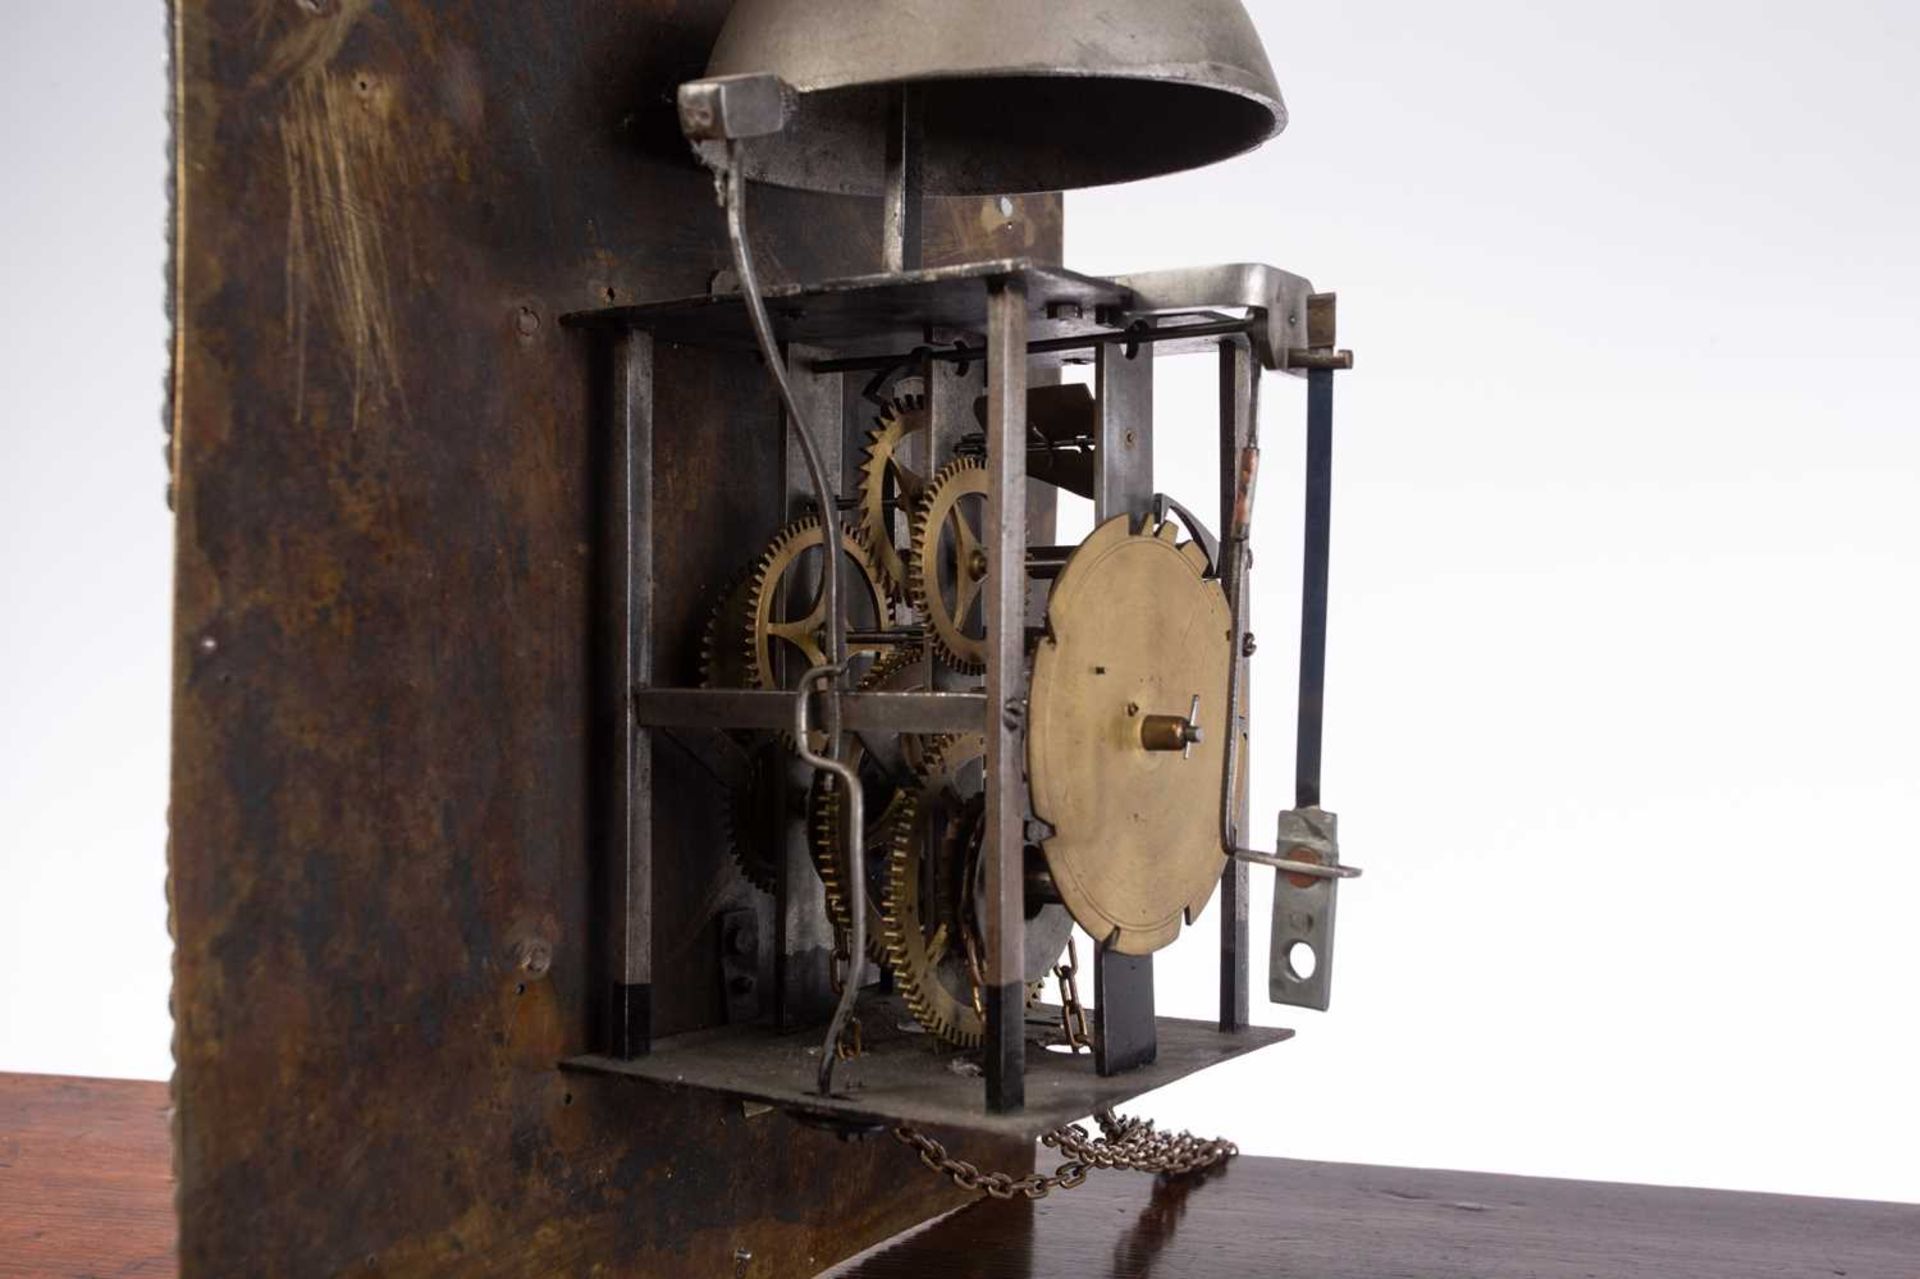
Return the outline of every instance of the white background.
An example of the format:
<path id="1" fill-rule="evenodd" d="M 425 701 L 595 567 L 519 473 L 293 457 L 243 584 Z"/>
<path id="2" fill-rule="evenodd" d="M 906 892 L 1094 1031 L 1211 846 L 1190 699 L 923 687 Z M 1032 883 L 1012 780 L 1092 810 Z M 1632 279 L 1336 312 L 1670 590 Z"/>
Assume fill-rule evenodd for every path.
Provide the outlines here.
<path id="1" fill-rule="evenodd" d="M 1302 1030 L 1296 1042 L 1151 1098 L 1145 1109 L 1267 1154 L 1920 1200 L 1916 779 L 1920 777 L 1920 414 L 1917 410 L 1920 12 L 1902 3 L 1255 3 L 1295 123 L 1263 152 L 1201 173 L 1070 198 L 1069 262 L 1091 272 L 1238 260 L 1271 260 L 1337 291 L 1359 370 L 1340 384 L 1326 795 L 1365 879 L 1343 891 L 1334 1013 L 1256 1012 Z M 158 3 L 7 4 L 1 95 L 0 581 L 0 1068 L 163 1078 L 170 1068 L 163 883 L 169 540 L 160 453 L 164 48 Z M 1257 833 L 1290 798 L 1301 389 L 1268 379 L 1257 576 Z M 1212 368 L 1161 366 L 1161 487 L 1211 502 Z M 1213 913 L 1160 965 L 1162 1011 L 1211 1013 Z M 1256 970 L 1265 971 L 1266 872 L 1255 897 Z"/>

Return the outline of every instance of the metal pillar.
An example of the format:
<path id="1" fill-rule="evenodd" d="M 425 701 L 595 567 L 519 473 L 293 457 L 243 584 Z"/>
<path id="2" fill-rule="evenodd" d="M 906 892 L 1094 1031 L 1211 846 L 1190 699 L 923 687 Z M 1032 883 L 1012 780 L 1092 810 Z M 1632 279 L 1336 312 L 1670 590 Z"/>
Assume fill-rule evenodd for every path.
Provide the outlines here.
<path id="1" fill-rule="evenodd" d="M 616 737 L 607 788 L 608 929 L 609 1001 L 606 1026 L 609 1055 L 630 1059 L 651 1049 L 653 811 L 652 734 L 637 724 L 630 693 L 652 680 L 654 595 L 653 545 L 653 341 L 648 334 L 630 331 L 613 343 L 613 388 L 608 477 L 605 572 L 612 607 L 607 613 L 608 696 L 618 698 Z"/>
<path id="2" fill-rule="evenodd" d="M 1151 511 L 1154 493 L 1152 445 L 1153 425 L 1154 354 L 1151 347 L 1102 344 L 1096 351 L 1095 392 L 1098 433 L 1094 498 L 1096 526 L 1123 514 L 1136 526 Z M 1153 956 L 1126 956 L 1108 950 L 1104 939 L 1095 938 L 1096 1068 L 1101 1075 L 1113 1075 L 1153 1061 L 1157 1054 L 1153 982 Z"/>
<path id="3" fill-rule="evenodd" d="M 1235 338 L 1221 341 L 1219 363 L 1220 426 L 1220 490 L 1218 527 L 1224 536 L 1230 534 L 1241 495 L 1243 451 L 1257 439 L 1258 380 L 1261 373 L 1248 340 Z M 1245 1029 L 1250 1019 L 1248 864 L 1229 856 L 1221 881 L 1219 1027 L 1224 1033 Z M 1250 718 L 1244 708 L 1250 705 L 1249 664 L 1244 644 L 1245 602 L 1234 610 L 1233 660 L 1237 668 L 1238 705 L 1229 709 L 1234 721 L 1229 730 L 1239 735 L 1238 764 L 1234 797 L 1234 829 L 1244 837 L 1249 817 Z M 1230 599 L 1239 599 L 1243 590 L 1244 559 L 1236 542 L 1223 556 L 1222 583 Z"/>
<path id="4" fill-rule="evenodd" d="M 1102 344 L 1096 351 L 1095 394 L 1099 433 L 1096 456 L 1095 496 L 1096 525 L 1124 512 L 1138 520 L 1150 512 L 1153 496 L 1153 469 L 1152 448 L 1154 368 L 1152 348 L 1142 346 L 1129 355 L 1121 346 Z"/>
<path id="5" fill-rule="evenodd" d="M 1024 772 L 1025 713 L 1026 404 L 1028 385 L 1028 313 L 1024 279 L 1013 277 L 990 281 L 988 309 L 988 398 L 987 457 L 990 477 L 987 516 L 988 578 L 987 586 L 986 859 L 985 1087 L 988 1109 L 998 1113 L 1024 1108 L 1025 905 L 1024 880 L 1025 821 L 1028 809 Z"/>

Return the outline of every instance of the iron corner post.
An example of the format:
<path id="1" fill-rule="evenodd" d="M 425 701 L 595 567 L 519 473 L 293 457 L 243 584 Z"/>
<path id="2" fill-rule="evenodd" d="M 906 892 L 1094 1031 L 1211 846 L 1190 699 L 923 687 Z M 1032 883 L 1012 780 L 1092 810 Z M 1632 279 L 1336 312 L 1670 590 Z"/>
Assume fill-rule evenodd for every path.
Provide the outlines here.
<path id="1" fill-rule="evenodd" d="M 1026 703 L 1025 679 L 1026 435 L 1028 305 L 1026 281 L 1018 275 L 994 278 L 988 282 L 988 419 L 987 423 L 989 580 L 986 601 L 987 646 L 986 809 L 988 856 L 986 862 L 985 1084 L 988 1109 L 997 1113 L 1023 1109 L 1025 1102 L 1024 848 L 1028 804 L 1025 775 Z"/>
<path id="2" fill-rule="evenodd" d="M 1154 416 L 1154 349 L 1148 345 L 1107 343 L 1098 346 L 1095 359 L 1095 401 L 1097 428 L 1095 455 L 1095 527 L 1124 514 L 1134 532 L 1154 508 L 1153 422 Z M 1123 955 L 1095 938 L 1095 1065 L 1100 1075 L 1117 1075 L 1155 1060 L 1157 1053 L 1153 955 Z"/>
<path id="3" fill-rule="evenodd" d="M 630 692 L 651 682 L 653 673 L 654 574 L 653 570 L 654 352 L 652 335 L 636 330 L 623 333 L 613 344 L 611 457 L 605 471 L 607 478 L 604 573 L 610 575 L 607 653 L 612 676 L 610 696 L 618 697 L 616 745 L 610 765 L 604 823 L 610 892 L 606 895 L 608 950 L 607 1048 L 611 1056 L 630 1060 L 651 1050 L 653 882 L 652 736 L 636 717 Z"/>
<path id="4" fill-rule="evenodd" d="M 1231 785 L 1233 793 L 1222 797 L 1233 815 L 1232 830 L 1243 838 L 1249 819 L 1250 720 L 1245 710 L 1251 698 L 1244 600 L 1246 564 L 1244 544 L 1234 539 L 1236 515 L 1249 495 L 1240 492 L 1247 472 L 1240 460 L 1256 442 L 1260 368 L 1249 340 L 1235 338 L 1221 341 L 1219 358 L 1220 456 L 1219 528 L 1228 541 L 1221 566 L 1222 582 L 1232 606 L 1233 703 L 1228 710 L 1237 769 L 1222 785 Z M 1249 929 L 1249 867 L 1240 858 L 1229 856 L 1221 877 L 1219 1027 L 1224 1033 L 1244 1030 L 1250 1022 Z"/>

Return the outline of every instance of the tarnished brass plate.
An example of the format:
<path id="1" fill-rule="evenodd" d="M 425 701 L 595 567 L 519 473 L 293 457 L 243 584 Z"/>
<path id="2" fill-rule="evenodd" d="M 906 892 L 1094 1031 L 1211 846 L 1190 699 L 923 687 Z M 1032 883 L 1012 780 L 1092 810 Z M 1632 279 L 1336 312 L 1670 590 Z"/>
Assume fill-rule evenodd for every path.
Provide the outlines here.
<path id="1" fill-rule="evenodd" d="M 1123 954 L 1148 954 L 1170 943 L 1207 902 L 1224 868 L 1219 825 L 1231 642 L 1229 605 L 1218 583 L 1205 577 L 1206 558 L 1197 546 L 1178 543 L 1172 524 L 1134 534 L 1126 517 L 1117 517 L 1098 528 L 1070 557 L 1050 595 L 1048 630 L 1034 657 L 1028 754 L 1033 808 L 1056 832 L 1042 845 L 1057 891 L 1081 927 Z M 1147 715 L 1187 716 L 1197 695 L 1202 739 L 1188 752 L 1147 749 L 1140 730 Z"/>

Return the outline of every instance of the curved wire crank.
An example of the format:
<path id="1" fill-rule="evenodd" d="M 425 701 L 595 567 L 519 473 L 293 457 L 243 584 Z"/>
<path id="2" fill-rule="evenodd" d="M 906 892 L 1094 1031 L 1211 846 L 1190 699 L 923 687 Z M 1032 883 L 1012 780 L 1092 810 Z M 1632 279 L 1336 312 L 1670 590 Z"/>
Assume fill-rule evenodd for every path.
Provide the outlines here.
<path id="1" fill-rule="evenodd" d="M 795 698 L 794 725 L 795 750 L 802 760 L 817 770 L 829 772 L 839 779 L 847 797 L 847 820 L 841 823 L 847 843 L 847 865 L 855 869 L 846 879 L 851 917 L 850 966 L 824 1043 L 817 1087 L 821 1095 L 832 1095 L 836 1064 L 841 1060 L 841 1041 L 860 989 L 858 967 L 865 961 L 867 924 L 864 842 L 864 799 L 856 770 L 841 760 L 814 752 L 811 745 L 811 697 L 815 684 L 829 684 L 845 672 L 845 662 L 812 667 L 801 678 Z M 829 725 L 829 751 L 833 750 L 832 729 L 838 725 Z"/>

